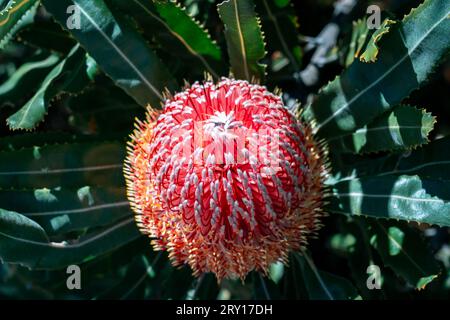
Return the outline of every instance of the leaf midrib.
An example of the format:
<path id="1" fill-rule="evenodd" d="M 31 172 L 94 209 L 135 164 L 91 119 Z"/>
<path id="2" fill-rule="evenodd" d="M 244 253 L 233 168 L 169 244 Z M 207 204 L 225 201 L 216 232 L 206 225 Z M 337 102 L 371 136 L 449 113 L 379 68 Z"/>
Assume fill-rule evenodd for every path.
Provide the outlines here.
<path id="1" fill-rule="evenodd" d="M 68 249 L 79 248 L 84 246 L 120 228 L 133 222 L 135 217 L 132 217 L 121 222 L 97 234 L 78 243 L 72 244 L 67 244 L 51 242 L 43 242 L 31 240 L 26 239 L 17 237 L 6 233 L 0 230 L 0 235 L 4 236 L 13 240 L 25 243 L 33 244 L 34 245 L 53 248 L 60 249 Z"/>
<path id="2" fill-rule="evenodd" d="M 377 221 L 376 222 L 379 227 L 385 234 L 389 239 L 391 241 L 399 248 L 402 253 L 411 263 L 424 277 L 428 275 L 427 274 L 414 260 L 403 248 L 401 244 L 393 237 L 389 234 L 389 232 L 385 229 L 383 225 Z"/>
<path id="3" fill-rule="evenodd" d="M 35 212 L 23 213 L 21 214 L 28 217 L 33 216 L 38 216 L 43 217 L 41 216 L 62 215 L 67 215 L 79 213 L 83 213 L 95 211 L 105 209 L 112 208 L 129 206 L 131 204 L 127 201 L 120 201 L 118 202 L 107 203 L 76 209 L 58 210 L 42 212 Z"/>
<path id="4" fill-rule="evenodd" d="M 114 49 L 121 57 L 134 71 L 138 76 L 154 93 L 160 100 L 165 100 L 161 94 L 158 89 L 153 86 L 150 82 L 139 70 L 134 64 L 121 50 L 101 29 L 88 13 L 83 9 L 79 3 L 76 4 L 80 11 L 89 21 L 96 29 L 100 34 Z"/>
<path id="5" fill-rule="evenodd" d="M 445 204 L 445 203 L 450 201 L 450 200 L 442 199 L 432 199 L 434 198 L 428 199 L 414 197 L 410 197 L 397 195 L 387 194 L 372 194 L 357 192 L 340 193 L 337 192 L 332 194 L 341 197 L 353 197 L 353 196 L 357 197 L 378 198 L 394 198 L 400 200 L 418 202 L 437 202 Z"/>
<path id="6" fill-rule="evenodd" d="M 328 138 L 328 142 L 334 141 L 343 138 L 354 135 L 364 135 L 371 132 L 378 131 L 383 131 L 387 129 L 391 130 L 392 129 L 404 129 L 413 130 L 422 129 L 420 130 L 426 129 L 430 129 L 431 127 L 430 125 L 424 126 L 406 126 L 396 125 L 394 126 L 385 126 L 369 128 L 361 128 L 353 132 L 333 137 L 329 139 Z"/>
<path id="7" fill-rule="evenodd" d="M 242 30 L 240 24 L 241 24 L 239 16 L 239 12 L 238 7 L 237 0 L 233 0 L 235 10 L 235 16 L 237 23 L 237 30 L 239 35 L 240 47 L 241 47 L 242 55 L 243 62 L 246 79 L 250 79 L 247 61 L 247 55 L 245 47 L 244 36 L 243 38 Z"/>
<path id="8" fill-rule="evenodd" d="M 200 60 L 201 62 L 205 67 L 214 77 L 218 78 L 218 75 L 212 68 L 206 60 L 199 52 L 194 49 L 186 42 L 182 36 L 170 28 L 170 27 L 165 21 L 154 14 L 146 7 L 141 2 L 141 0 L 132 0 L 139 6 L 148 14 L 153 18 L 163 25 L 166 29 L 184 45 L 188 51 Z"/>

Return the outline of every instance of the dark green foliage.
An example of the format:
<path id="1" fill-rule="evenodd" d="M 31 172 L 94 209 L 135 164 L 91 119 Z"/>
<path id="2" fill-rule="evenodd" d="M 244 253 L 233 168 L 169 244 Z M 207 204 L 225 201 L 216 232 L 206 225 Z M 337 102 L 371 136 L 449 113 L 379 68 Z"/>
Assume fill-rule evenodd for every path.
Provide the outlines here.
<path id="1" fill-rule="evenodd" d="M 7 119 L 7 123 L 12 130 L 21 129 L 33 129 L 38 123 L 42 121 L 52 100 L 59 95 L 66 93 L 78 93 L 86 86 L 89 81 L 86 62 L 86 54 L 77 44 L 70 52 L 64 60 L 57 64 L 45 78 L 35 94 L 25 105 L 14 114 Z"/>
<path id="2" fill-rule="evenodd" d="M 321 90 L 320 97 L 305 111 L 305 117 L 310 121 L 314 120 L 317 124 L 318 134 L 322 137 L 327 137 L 352 131 L 367 124 L 378 115 L 398 104 L 414 90 L 421 86 L 431 74 L 435 67 L 445 56 L 449 52 L 448 35 L 450 24 L 448 17 L 450 6 L 449 1 L 427 1 L 422 5 L 414 10 L 400 22 L 393 25 L 380 42 L 381 50 L 375 63 L 367 63 L 356 60 L 343 73 Z"/>
<path id="3" fill-rule="evenodd" d="M 163 88 L 174 88 L 174 82 L 167 70 L 137 31 L 123 18 L 115 17 L 103 1 L 68 1 L 43 1 L 44 6 L 61 24 L 65 25 L 67 18 L 66 10 L 71 5 L 77 5 L 81 14 L 81 29 L 71 29 L 74 36 L 88 52 L 99 64 L 106 74 L 112 78 L 118 86 L 124 89 L 140 104 L 144 106 L 149 103 L 157 107 L 162 97 Z"/>

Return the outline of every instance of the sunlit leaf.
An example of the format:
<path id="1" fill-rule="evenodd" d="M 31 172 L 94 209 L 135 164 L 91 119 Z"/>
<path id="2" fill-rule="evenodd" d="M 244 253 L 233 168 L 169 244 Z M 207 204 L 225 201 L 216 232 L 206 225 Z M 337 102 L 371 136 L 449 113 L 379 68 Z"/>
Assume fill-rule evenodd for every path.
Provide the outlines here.
<path id="1" fill-rule="evenodd" d="M 333 196 L 329 208 L 331 212 L 349 215 L 360 215 L 369 216 L 375 218 L 381 218 L 398 219 L 408 221 L 413 221 L 444 226 L 450 226 L 450 196 L 448 190 L 450 190 L 450 181 L 444 180 L 421 178 L 415 175 L 402 175 L 398 176 L 386 175 L 387 176 L 357 178 L 344 181 L 338 183 L 333 186 Z"/>
<path id="2" fill-rule="evenodd" d="M 38 123 L 42 121 L 47 112 L 51 104 L 52 99 L 63 93 L 76 93 L 83 89 L 89 82 L 86 72 L 86 53 L 77 45 L 71 51 L 68 56 L 54 67 L 43 81 L 35 95 L 21 108 L 7 119 L 8 126 L 13 130 L 22 129 L 33 129 Z"/>
<path id="3" fill-rule="evenodd" d="M 265 66 L 260 64 L 260 60 L 265 56 L 265 46 L 263 36 L 261 30 L 259 18 L 255 14 L 253 1 L 249 0 L 226 0 L 218 5 L 218 10 L 221 18 L 225 25 L 225 33 L 232 72 L 236 78 L 250 81 L 255 78 L 260 80 L 264 78 L 265 70 Z"/>
<path id="4" fill-rule="evenodd" d="M 411 106 L 401 105 L 382 115 L 375 119 L 366 126 L 351 133 L 333 137 L 328 140 L 328 144 L 337 152 L 344 152 L 361 153 L 382 151 L 398 149 L 408 149 L 413 148 L 428 142 L 428 135 L 433 128 L 436 120 L 430 113 L 427 113 L 423 110 L 419 110 Z"/>
<path id="5" fill-rule="evenodd" d="M 371 243 L 377 250 L 383 260 L 384 264 L 392 268 L 398 275 L 406 280 L 410 285 L 419 290 L 424 288 L 439 275 L 440 269 L 438 264 L 423 238 L 419 235 L 417 231 L 403 224 L 395 223 L 390 223 L 382 221 L 377 221 L 372 227 L 372 234 Z"/>
<path id="6" fill-rule="evenodd" d="M 42 0 L 45 7 L 64 28 L 68 18 L 67 11 L 68 6 L 75 5 L 80 14 L 80 28 L 73 28 L 69 30 L 85 49 L 97 62 L 102 70 L 114 80 L 117 85 L 123 89 L 139 103 L 144 106 L 150 103 L 156 108 L 163 99 L 162 93 L 165 88 L 173 89 L 175 85 L 173 79 L 164 66 L 137 31 L 124 20 L 114 16 L 102 0 L 61 0 L 57 1 Z"/>

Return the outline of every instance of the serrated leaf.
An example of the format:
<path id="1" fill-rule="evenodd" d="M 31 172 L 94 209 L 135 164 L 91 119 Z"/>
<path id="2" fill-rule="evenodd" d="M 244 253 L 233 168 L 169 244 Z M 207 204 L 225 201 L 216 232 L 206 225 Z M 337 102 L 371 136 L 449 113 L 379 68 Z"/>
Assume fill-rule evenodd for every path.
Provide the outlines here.
<path id="1" fill-rule="evenodd" d="M 75 45 L 76 43 L 74 39 L 55 22 L 51 21 L 37 21 L 32 24 L 25 26 L 18 32 L 16 37 L 18 41 L 34 47 L 48 50 L 52 52 L 56 52 L 64 54 L 68 54 Z"/>
<path id="2" fill-rule="evenodd" d="M 68 187 L 79 187 L 88 185 L 97 186 L 124 186 L 122 167 L 125 156 L 125 142 L 94 142 L 87 143 L 57 144 L 23 149 L 15 151 L 0 152 L 0 188 L 45 188 Z"/>
<path id="3" fill-rule="evenodd" d="M 199 55 L 209 56 L 216 60 L 221 60 L 221 55 L 220 48 L 212 41 L 209 34 L 192 18 L 188 15 L 184 8 L 179 5 L 176 1 L 171 1 L 163 2 L 155 1 L 154 4 L 157 11 L 164 20 L 166 24 L 175 35 L 181 37 L 180 41 L 185 42 L 185 46 L 196 55 L 201 54 Z M 136 2 L 143 3 L 143 0 L 132 0 Z"/>
<path id="4" fill-rule="evenodd" d="M 297 72 L 301 63 L 302 57 L 302 53 L 298 38 L 298 25 L 297 18 L 295 14 L 295 10 L 291 1 L 286 1 L 283 3 L 277 3 L 277 1 L 271 0 L 255 1 L 257 10 L 260 14 L 262 27 L 267 38 L 271 40 L 266 43 L 269 53 L 269 54 L 277 51 L 282 52 L 283 56 L 287 59 L 292 71 Z"/>
<path id="5" fill-rule="evenodd" d="M 86 73 L 86 54 L 77 44 L 71 51 L 67 57 L 55 66 L 43 81 L 40 87 L 33 97 L 19 110 L 7 119 L 7 123 L 12 130 L 23 129 L 32 129 L 40 122 L 41 122 L 46 114 L 52 100 L 54 98 L 60 94 L 65 92 L 74 93 L 81 91 L 90 81 Z"/>
<path id="6" fill-rule="evenodd" d="M 235 78 L 242 79 L 250 81 L 254 78 L 258 80 L 264 79 L 265 69 L 265 65 L 260 64 L 260 60 L 264 58 L 265 54 L 265 45 L 259 21 L 255 13 L 253 0 L 226 0 L 218 5 L 219 14 L 225 26 L 225 34 L 232 72 Z"/>
<path id="7" fill-rule="evenodd" d="M 433 179 L 446 181 L 450 181 L 450 154 L 448 151 L 450 147 L 450 137 L 446 137 L 433 141 L 427 145 L 414 151 L 410 154 L 405 154 L 397 163 L 394 167 L 388 168 L 384 167 L 382 173 L 384 175 L 390 175 L 413 174 L 418 175 L 423 178 Z"/>
<path id="8" fill-rule="evenodd" d="M 51 242 L 44 230 L 39 224 L 28 218 L 15 212 L 0 209 L 0 257 L 4 262 L 17 263 L 35 269 L 58 269 L 73 264 L 79 264 L 93 259 L 98 256 L 105 254 L 114 250 L 139 237 L 140 234 L 135 225 L 133 218 L 128 218 L 108 227 L 87 234 L 77 239 L 72 239 L 61 242 Z"/>
<path id="9" fill-rule="evenodd" d="M 360 53 L 364 45 L 367 41 L 368 30 L 367 25 L 367 19 L 363 18 L 353 22 L 352 27 L 352 32 L 348 50 L 345 61 L 345 66 L 348 67 L 355 59 Z"/>
<path id="10" fill-rule="evenodd" d="M 46 8 L 65 29 L 68 16 L 66 12 L 69 6 L 75 5 L 80 14 L 80 29 L 74 28 L 69 30 L 97 63 L 102 70 L 113 79 L 116 84 L 123 89 L 139 103 L 143 106 L 150 104 L 155 107 L 159 107 L 160 103 L 163 99 L 162 93 L 165 88 L 174 89 L 177 85 L 168 71 L 138 32 L 119 16 L 115 17 L 103 1 L 99 0 L 61 0 L 57 1 L 43 0 L 43 4 Z"/>
<path id="11" fill-rule="evenodd" d="M 126 196 L 125 187 L 99 187 L 83 186 L 78 188 L 40 188 L 20 190 L 0 190 L 0 201 L 2 208 L 6 210 L 19 212 L 24 216 L 34 220 L 42 226 L 48 235 L 60 234 L 72 231 L 108 225 L 118 220 L 131 215 L 131 210 Z"/>
<path id="12" fill-rule="evenodd" d="M 312 121 L 316 123 L 315 129 L 318 135 L 323 138 L 350 132 L 367 124 L 380 114 L 399 104 L 412 91 L 424 83 L 444 56 L 448 53 L 450 46 L 447 35 L 450 29 L 450 2 L 443 0 L 427 0 L 399 23 L 395 24 L 379 43 L 381 48 L 376 62 L 368 64 L 356 61 L 339 76 L 322 90 L 317 98 L 305 111 L 304 115 L 307 121 Z"/>
<path id="13" fill-rule="evenodd" d="M 366 126 L 352 133 L 334 137 L 332 137 L 327 141 L 330 147 L 333 151 L 340 152 L 363 153 L 399 149 L 409 149 L 428 142 L 428 135 L 433 128 L 436 120 L 431 114 L 408 105 L 401 105 L 379 116 Z"/>
<path id="14" fill-rule="evenodd" d="M 379 42 L 384 35 L 388 33 L 391 26 L 397 22 L 388 18 L 384 19 L 379 28 L 370 31 L 367 24 L 367 17 L 353 22 L 353 27 L 351 39 L 346 58 L 346 68 L 358 57 L 361 62 L 375 62 L 378 56 L 379 50 Z"/>
<path id="15" fill-rule="evenodd" d="M 399 175 L 401 176 L 384 175 L 386 176 L 356 178 L 336 183 L 333 187 L 332 197 L 328 210 L 334 213 L 339 213 L 351 216 L 355 215 L 357 216 L 362 215 L 376 218 L 397 219 L 422 223 L 435 224 L 443 226 L 450 226 L 450 196 L 448 190 L 450 190 L 450 181 L 446 180 L 423 178 L 417 176 Z"/>
<path id="16" fill-rule="evenodd" d="M 138 25 L 143 29 L 143 33 L 149 39 L 155 37 L 163 48 L 169 50 L 173 47 L 174 54 L 187 55 L 193 57 L 194 60 L 200 62 L 205 71 L 217 78 L 218 74 L 215 68 L 217 64 L 221 59 L 221 51 L 217 44 L 213 41 L 207 31 L 196 21 L 192 18 L 180 4 L 175 1 L 117 0 L 110 0 L 113 4 L 118 6 L 120 13 L 125 12 L 137 21 Z M 174 48 L 174 43 L 181 45 Z"/>
<path id="17" fill-rule="evenodd" d="M 380 221 L 376 221 L 371 227 L 372 233 L 371 244 L 376 248 L 382 259 L 385 265 L 391 267 L 395 273 L 416 289 L 423 289 L 433 280 L 439 276 L 440 269 L 429 248 L 422 237 L 414 230 L 404 224 Z"/>
<path id="18" fill-rule="evenodd" d="M 33 21 L 34 15 L 39 4 L 39 0 L 8 0 L 5 6 L 0 12 L 0 49 L 3 49 L 8 42 L 17 30 L 29 23 Z"/>
<path id="19" fill-rule="evenodd" d="M 397 22 L 389 19 L 385 19 L 379 28 L 373 33 L 364 49 L 364 51 L 359 55 L 359 59 L 363 62 L 375 62 L 377 58 L 379 53 L 379 49 L 378 44 L 381 38 L 387 33 L 388 33 L 391 26 Z"/>
<path id="20" fill-rule="evenodd" d="M 325 181 L 326 185 L 333 185 L 342 181 L 349 181 L 356 178 L 394 176 L 398 176 L 406 174 L 411 175 L 417 175 L 422 178 L 427 178 L 433 180 L 439 180 L 450 181 L 450 154 L 448 151 L 450 147 L 450 136 L 430 142 L 425 146 L 403 154 L 394 153 L 374 159 L 353 156 L 346 161 L 350 164 L 332 168 L 336 172 Z"/>
<path id="21" fill-rule="evenodd" d="M 32 61 L 22 64 L 5 82 L 0 85 L 0 98 L 2 102 L 8 102 L 15 103 L 23 97 L 24 93 L 35 88 L 37 81 L 43 79 L 48 73 L 52 66 L 53 66 L 60 60 L 58 56 L 54 54 L 48 55 L 38 54 Z"/>

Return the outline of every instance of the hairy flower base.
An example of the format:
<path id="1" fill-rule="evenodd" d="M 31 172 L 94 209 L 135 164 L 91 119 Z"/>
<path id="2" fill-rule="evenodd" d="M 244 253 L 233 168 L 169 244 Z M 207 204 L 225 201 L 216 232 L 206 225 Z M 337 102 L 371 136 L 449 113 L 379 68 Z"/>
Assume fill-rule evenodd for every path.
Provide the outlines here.
<path id="1" fill-rule="evenodd" d="M 145 122 L 138 121 L 129 146 L 125 170 L 129 198 L 136 215 L 136 220 L 141 231 L 149 235 L 156 250 L 167 250 L 174 265 L 190 264 L 195 276 L 207 271 L 215 273 L 219 281 L 226 277 L 245 277 L 248 272 L 256 270 L 266 273 L 271 263 L 281 261 L 286 263 L 289 251 L 301 249 L 319 228 L 323 204 L 324 153 L 320 144 L 314 142 L 310 127 L 301 123 L 284 107 L 280 98 L 267 91 L 264 87 L 230 79 L 224 79 L 217 84 L 211 82 L 197 83 L 168 99 L 161 113 L 148 108 L 148 116 Z"/>

